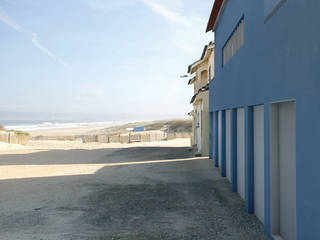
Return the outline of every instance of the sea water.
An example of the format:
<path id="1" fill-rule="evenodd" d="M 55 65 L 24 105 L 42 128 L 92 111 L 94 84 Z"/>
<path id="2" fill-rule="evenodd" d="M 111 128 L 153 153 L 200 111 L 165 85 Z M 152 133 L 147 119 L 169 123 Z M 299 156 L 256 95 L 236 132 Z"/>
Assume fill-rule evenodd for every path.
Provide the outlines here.
<path id="1" fill-rule="evenodd" d="M 2 125 L 5 129 L 10 130 L 16 130 L 29 132 L 30 131 L 41 130 L 58 129 L 77 128 L 84 127 L 110 125 L 117 125 L 121 124 L 123 123 L 114 121 L 98 122 L 88 122 L 66 121 L 51 121 L 41 120 L 43 121 L 37 120 L 0 120 L 0 125 Z"/>

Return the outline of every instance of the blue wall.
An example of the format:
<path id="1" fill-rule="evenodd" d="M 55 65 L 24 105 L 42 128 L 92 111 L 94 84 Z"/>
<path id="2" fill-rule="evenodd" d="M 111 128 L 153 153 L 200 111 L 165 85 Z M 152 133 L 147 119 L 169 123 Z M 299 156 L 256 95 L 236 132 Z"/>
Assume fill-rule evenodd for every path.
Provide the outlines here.
<path id="1" fill-rule="evenodd" d="M 264 14 L 265 18 L 269 17 L 275 12 L 282 2 L 286 1 L 284 0 L 264 0 Z"/>
<path id="2" fill-rule="evenodd" d="M 297 239 L 320 239 L 320 178 L 319 174 L 320 164 L 319 144 L 320 140 L 320 67 L 320 39 L 319 22 L 320 0 L 286 0 L 276 12 L 265 23 L 265 12 L 271 10 L 266 10 L 264 1 L 250 0 L 227 0 L 222 16 L 216 29 L 215 40 L 215 79 L 210 84 L 210 112 L 214 111 L 265 104 L 265 132 L 266 140 L 268 140 L 269 122 L 268 107 L 271 102 L 290 100 L 296 100 L 296 151 L 297 170 L 296 174 L 297 198 Z M 226 65 L 222 66 L 222 48 L 239 21 L 244 16 L 245 25 L 245 43 Z M 269 210 L 269 175 L 269 140 L 265 142 L 266 185 L 266 209 Z M 269 232 L 270 216 L 266 210 L 265 219 L 265 231 Z"/>

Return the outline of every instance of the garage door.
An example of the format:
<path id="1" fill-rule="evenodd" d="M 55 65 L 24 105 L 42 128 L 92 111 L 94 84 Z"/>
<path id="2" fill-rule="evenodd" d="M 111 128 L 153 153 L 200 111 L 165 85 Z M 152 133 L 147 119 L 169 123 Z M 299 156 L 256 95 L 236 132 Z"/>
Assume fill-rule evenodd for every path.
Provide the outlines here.
<path id="1" fill-rule="evenodd" d="M 295 102 L 284 102 L 282 103 L 272 104 L 271 108 L 270 123 L 270 130 L 271 134 L 270 138 L 270 159 L 271 199 L 271 231 L 273 235 L 279 235 L 286 240 L 296 240 L 296 130 L 295 107 Z"/>
<path id="2" fill-rule="evenodd" d="M 218 156 L 219 168 L 221 168 L 222 151 L 222 111 L 219 111 L 218 120 L 218 148 L 219 148 L 218 152 Z"/>
<path id="3" fill-rule="evenodd" d="M 244 108 L 240 108 L 238 109 L 237 110 L 237 186 L 238 192 L 243 199 L 245 199 L 245 137 L 244 122 L 245 124 L 244 115 Z"/>
<path id="4" fill-rule="evenodd" d="M 255 214 L 263 224 L 264 222 L 264 106 L 260 105 L 254 107 L 253 123 L 254 127 L 254 140 L 253 138 L 254 144 L 254 210 Z"/>
<path id="5" fill-rule="evenodd" d="M 231 127 L 230 123 L 231 110 L 227 110 L 226 113 L 226 175 L 227 179 L 231 182 Z"/>

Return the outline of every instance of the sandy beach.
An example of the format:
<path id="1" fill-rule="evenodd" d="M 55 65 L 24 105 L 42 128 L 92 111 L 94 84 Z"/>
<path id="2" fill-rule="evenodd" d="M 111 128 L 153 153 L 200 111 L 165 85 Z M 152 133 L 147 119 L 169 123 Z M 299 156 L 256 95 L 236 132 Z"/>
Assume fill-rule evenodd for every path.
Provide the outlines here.
<path id="1" fill-rule="evenodd" d="M 114 143 L 109 143 L 105 144 L 101 143 L 86 143 L 84 144 L 80 142 L 74 141 L 57 141 L 49 140 L 29 141 L 27 145 L 9 144 L 0 142 L 0 155 L 13 154 L 25 154 L 43 151 L 50 150 L 87 150 L 110 149 L 117 149 L 135 147 L 156 147 L 154 146 L 163 147 L 190 147 L 190 139 L 183 138 L 181 139 L 176 139 L 168 141 L 151 142 L 147 142 L 141 143 L 140 142 L 128 144 Z"/>
<path id="2" fill-rule="evenodd" d="M 263 226 L 254 215 L 247 215 L 243 209 L 243 201 L 238 195 L 230 192 L 230 184 L 219 176 L 219 171 L 215 169 L 212 161 L 205 157 L 195 158 L 190 150 L 188 139 L 176 139 L 171 141 L 124 144 L 82 144 L 75 142 L 43 141 L 32 141 L 26 146 L 0 144 L 0 184 L 1 188 L 0 203 L 0 239 L 17 239 L 32 240 L 36 239 L 57 240 L 66 240 L 81 239 L 85 240 L 102 239 L 121 239 L 125 240 L 138 239 L 182 239 L 186 240 L 203 239 L 218 239 L 222 240 L 235 239 L 243 240 L 254 239 L 267 239 L 263 234 Z"/>

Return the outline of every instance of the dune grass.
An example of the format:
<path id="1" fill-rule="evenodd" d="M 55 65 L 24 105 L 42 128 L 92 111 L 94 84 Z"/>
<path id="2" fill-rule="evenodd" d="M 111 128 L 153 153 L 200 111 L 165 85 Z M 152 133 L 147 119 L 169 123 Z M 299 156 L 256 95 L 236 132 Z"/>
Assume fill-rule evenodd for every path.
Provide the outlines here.
<path id="1" fill-rule="evenodd" d="M 8 132 L 13 132 L 18 135 L 18 136 L 23 135 L 29 136 L 30 134 L 27 132 L 19 131 L 15 130 L 11 130 Z"/>
<path id="2" fill-rule="evenodd" d="M 145 125 L 147 131 L 148 130 L 160 130 L 164 128 L 165 128 L 170 132 L 191 132 L 192 130 L 192 121 L 190 120 L 170 120 L 168 121 L 161 121 Z"/>
<path id="3" fill-rule="evenodd" d="M 110 127 L 102 130 L 94 131 L 90 132 L 90 134 L 95 134 L 99 135 L 104 134 L 110 135 L 127 133 L 127 128 L 132 128 L 140 126 L 144 126 L 145 127 L 145 131 L 148 131 L 161 130 L 173 133 L 180 133 L 192 132 L 192 120 L 158 120 L 160 121 L 144 122 L 140 122 L 130 123 L 123 125 Z"/>
<path id="4" fill-rule="evenodd" d="M 161 130 L 165 129 L 169 132 L 191 132 L 192 130 L 192 121 L 190 120 L 166 120 L 168 121 L 163 121 L 145 122 L 131 123 L 119 126 L 111 127 L 104 130 L 107 132 L 113 132 L 122 133 L 127 132 L 126 129 L 128 128 L 132 128 L 140 126 L 144 126 L 146 131 Z"/>
<path id="5" fill-rule="evenodd" d="M 9 130 L 7 131 L 1 124 L 0 127 L 0 131 L 12 132 L 18 135 L 24 135 L 28 136 L 31 135 L 27 132 L 20 131 L 16 130 Z"/>

